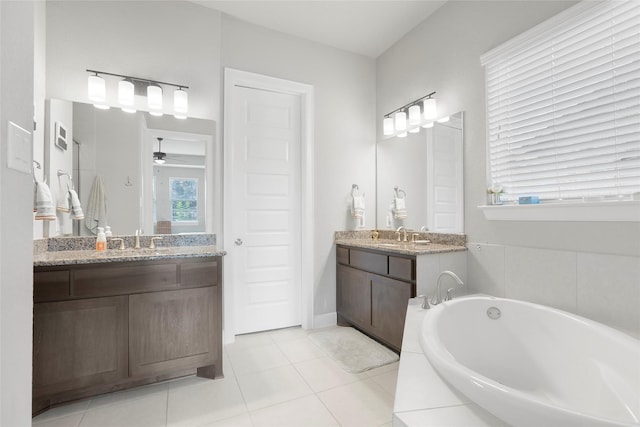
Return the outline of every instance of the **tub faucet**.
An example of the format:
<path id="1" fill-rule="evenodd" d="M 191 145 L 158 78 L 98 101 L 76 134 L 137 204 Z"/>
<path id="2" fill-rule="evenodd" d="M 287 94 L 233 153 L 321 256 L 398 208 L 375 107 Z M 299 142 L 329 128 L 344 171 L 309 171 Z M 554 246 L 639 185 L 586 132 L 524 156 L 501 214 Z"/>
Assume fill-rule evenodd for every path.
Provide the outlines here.
<path id="1" fill-rule="evenodd" d="M 431 301 L 431 305 L 435 305 L 439 304 L 443 301 L 441 295 L 441 282 L 443 277 L 448 275 L 452 277 L 456 282 L 459 286 L 464 286 L 463 282 L 456 274 L 451 271 L 446 270 L 441 272 L 437 280 L 436 292 Z M 451 292 L 452 288 L 447 291 L 447 295 L 445 300 L 451 300 Z"/>
<path id="2" fill-rule="evenodd" d="M 401 241 L 400 236 L 400 233 L 402 230 L 403 234 L 403 239 L 402 241 L 407 242 L 407 232 L 404 226 L 399 226 L 397 230 L 396 229 L 397 241 L 399 242 Z"/>
<path id="3" fill-rule="evenodd" d="M 432 308 L 430 307 L 427 295 L 419 295 L 418 298 L 422 298 L 423 300 L 421 304 L 421 308 L 424 309 L 428 309 Z"/>

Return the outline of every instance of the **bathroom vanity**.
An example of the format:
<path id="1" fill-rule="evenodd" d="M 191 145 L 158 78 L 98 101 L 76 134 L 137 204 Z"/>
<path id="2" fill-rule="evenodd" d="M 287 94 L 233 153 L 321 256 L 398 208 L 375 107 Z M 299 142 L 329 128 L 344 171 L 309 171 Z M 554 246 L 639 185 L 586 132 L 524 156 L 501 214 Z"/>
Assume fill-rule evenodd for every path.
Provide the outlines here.
<path id="1" fill-rule="evenodd" d="M 422 293 L 431 295 L 434 290 L 438 273 L 444 268 L 454 268 L 464 277 L 466 272 L 465 236 L 453 235 L 455 239 L 439 243 L 414 244 L 410 242 L 397 242 L 391 238 L 391 234 L 380 240 L 372 240 L 369 232 L 367 238 L 357 234 L 355 238 L 346 238 L 338 233 L 336 237 L 336 303 L 338 324 L 342 326 L 353 326 L 394 350 L 400 353 L 408 300 Z"/>
<path id="2" fill-rule="evenodd" d="M 222 377 L 222 254 L 213 247 L 181 248 L 174 249 L 127 251 L 108 250 L 105 255 L 89 251 L 73 251 L 53 253 L 46 262 L 34 262 L 33 377 L 33 412 L 37 413 L 55 404 L 195 373 L 199 376 L 213 378 Z"/>
<path id="3" fill-rule="evenodd" d="M 337 312 L 339 325 L 352 325 L 382 342 L 399 352 L 401 346 L 407 300 L 416 296 L 416 267 L 415 257 L 391 254 L 382 251 L 338 245 L 336 249 L 337 261 Z"/>

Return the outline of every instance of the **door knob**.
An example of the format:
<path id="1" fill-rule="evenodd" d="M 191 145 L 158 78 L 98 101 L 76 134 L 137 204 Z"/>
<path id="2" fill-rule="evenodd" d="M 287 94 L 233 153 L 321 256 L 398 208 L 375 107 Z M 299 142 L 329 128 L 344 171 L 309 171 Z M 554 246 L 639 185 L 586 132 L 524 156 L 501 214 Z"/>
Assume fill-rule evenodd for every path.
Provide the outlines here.
<path id="1" fill-rule="evenodd" d="M 239 238 L 238 237 L 235 241 L 235 243 L 237 246 L 241 246 L 243 244 L 243 240 Z"/>

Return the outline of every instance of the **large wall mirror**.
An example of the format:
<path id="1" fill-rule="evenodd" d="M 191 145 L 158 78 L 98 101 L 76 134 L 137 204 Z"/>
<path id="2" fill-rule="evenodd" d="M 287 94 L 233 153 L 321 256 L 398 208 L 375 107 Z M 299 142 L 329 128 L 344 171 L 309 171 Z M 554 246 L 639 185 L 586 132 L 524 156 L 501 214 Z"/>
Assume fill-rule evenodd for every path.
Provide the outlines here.
<path id="1" fill-rule="evenodd" d="M 156 117 L 145 112 L 127 113 L 115 108 L 100 110 L 89 104 L 50 99 L 47 110 L 48 129 L 53 129 L 62 124 L 68 129 L 67 150 L 62 150 L 51 143 L 44 150 L 48 154 L 46 164 L 51 171 L 68 171 L 73 178 L 72 184 L 77 192 L 86 216 L 90 199 L 100 192 L 97 187 L 102 186 L 102 192 L 107 208 L 105 223 L 111 227 L 113 234 L 132 234 L 140 228 L 147 234 L 164 234 L 209 232 L 213 230 L 212 188 L 213 184 L 215 121 L 189 118 L 182 120 L 167 115 Z M 85 220 L 71 221 L 59 217 L 56 232 L 49 235 L 93 235 L 92 230 Z M 66 176 L 57 177 L 48 173 L 52 180 L 57 180 L 51 191 L 63 191 L 67 187 Z M 45 141 L 53 141 L 48 136 Z"/>
<path id="2" fill-rule="evenodd" d="M 423 129 L 418 133 L 402 138 L 396 137 L 377 143 L 377 200 L 376 225 L 378 229 L 397 229 L 400 225 L 409 230 L 419 230 L 426 226 L 431 232 L 450 233 L 464 233 L 463 144 L 463 113 L 459 112 L 434 123 L 434 127 Z M 398 214 L 395 198 L 403 198 L 404 211 Z"/>

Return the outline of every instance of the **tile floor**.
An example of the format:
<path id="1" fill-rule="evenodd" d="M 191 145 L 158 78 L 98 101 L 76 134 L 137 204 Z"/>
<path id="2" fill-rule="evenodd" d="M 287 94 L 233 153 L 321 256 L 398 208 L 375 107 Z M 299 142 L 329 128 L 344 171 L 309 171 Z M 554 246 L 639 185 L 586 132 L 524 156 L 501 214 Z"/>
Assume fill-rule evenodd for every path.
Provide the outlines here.
<path id="1" fill-rule="evenodd" d="M 236 427 L 287 426 L 355 426 L 360 427 L 391 426 L 393 405 L 398 369 L 398 362 L 358 374 L 346 373 L 306 337 L 309 332 L 298 327 L 236 337 L 236 343 L 224 347 L 224 366 L 225 378 L 213 381 L 192 376 L 163 383 L 105 395 L 52 409 L 33 419 L 33 427 L 123 427 L 232 426 Z"/>

